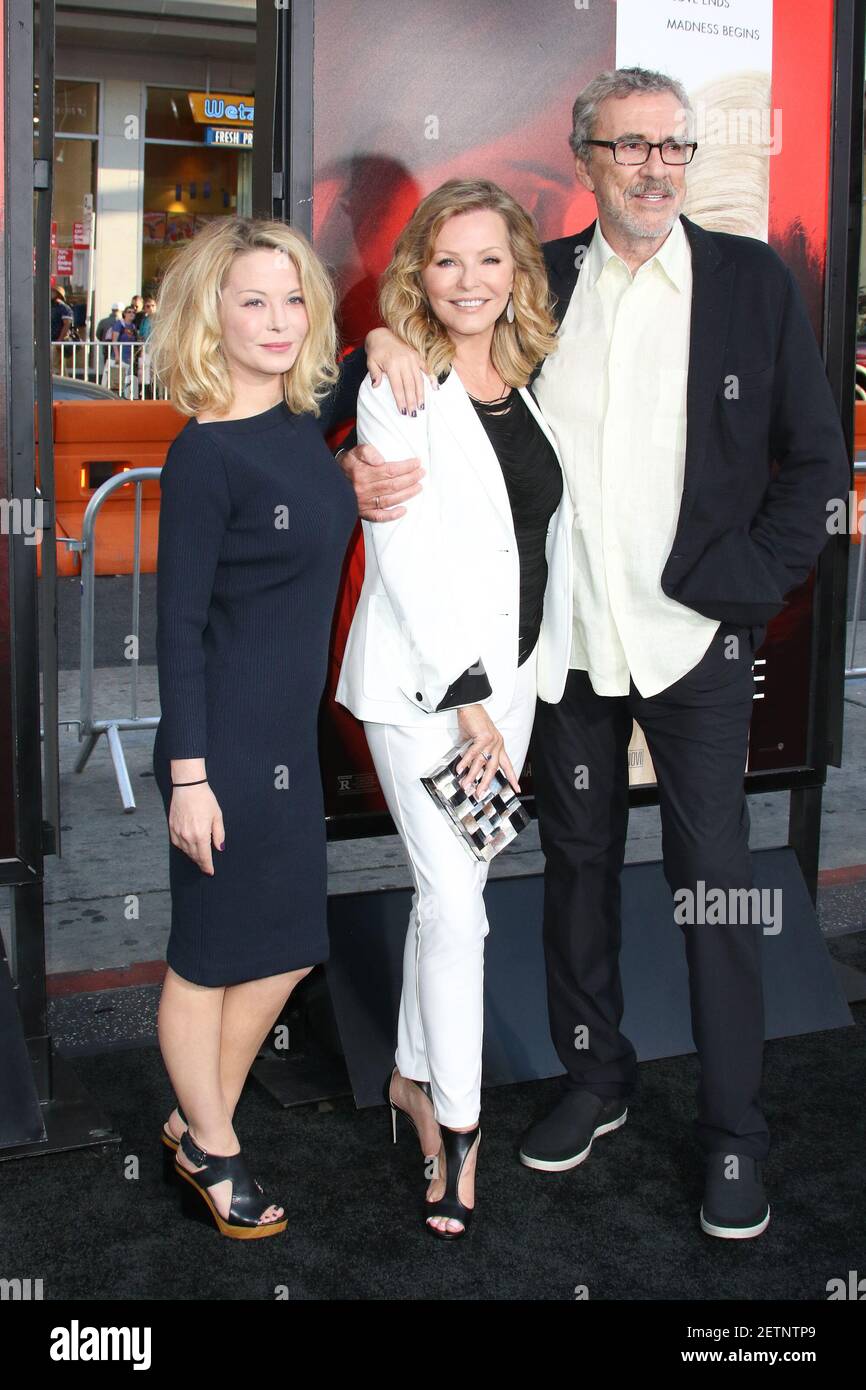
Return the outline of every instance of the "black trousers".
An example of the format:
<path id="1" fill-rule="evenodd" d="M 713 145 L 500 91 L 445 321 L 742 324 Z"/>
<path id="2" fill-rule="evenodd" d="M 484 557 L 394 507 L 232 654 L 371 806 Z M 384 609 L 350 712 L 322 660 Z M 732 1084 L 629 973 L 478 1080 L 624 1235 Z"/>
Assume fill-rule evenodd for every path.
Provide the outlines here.
<path id="1" fill-rule="evenodd" d="M 627 752 L 634 718 L 642 726 L 654 764 L 659 789 L 664 873 L 671 890 L 727 889 L 752 888 L 744 778 L 753 695 L 752 662 L 756 632 L 722 623 L 702 660 L 681 679 L 652 698 L 642 698 L 632 683 L 626 697 L 597 696 L 585 671 L 570 670 L 562 700 L 556 705 L 538 700 L 532 762 L 541 845 L 545 856 L 544 940 L 552 1040 L 566 1072 L 565 1084 L 608 1097 L 627 1097 L 637 1085 L 635 1050 L 620 1030 L 623 1008 L 619 963 L 621 939 L 621 877 L 626 843 L 629 793 Z M 759 1104 L 764 1034 L 760 923 L 713 924 L 697 921 L 683 926 L 689 974 L 692 1030 L 700 1064 L 697 1129 L 703 1150 L 766 1156 L 770 1138 Z"/>

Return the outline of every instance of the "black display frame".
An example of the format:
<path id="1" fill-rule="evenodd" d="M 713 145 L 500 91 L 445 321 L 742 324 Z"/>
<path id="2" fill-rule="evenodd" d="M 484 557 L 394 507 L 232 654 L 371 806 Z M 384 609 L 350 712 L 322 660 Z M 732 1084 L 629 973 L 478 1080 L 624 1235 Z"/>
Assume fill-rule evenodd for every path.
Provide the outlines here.
<path id="1" fill-rule="evenodd" d="M 29 0 L 6 0 L 4 34 L 4 170 L 5 226 L 0 313 L 0 390 L 4 392 L 0 445 L 6 459 L 0 477 L 6 477 L 8 498 L 35 501 L 33 207 L 30 197 L 12 196 L 12 191 L 37 187 L 41 171 L 32 158 L 32 72 L 33 11 Z M 0 861 L 0 884 L 13 887 L 40 884 L 43 876 L 42 788 L 36 547 L 25 543 L 21 533 L 8 537 L 12 701 L 12 728 L 2 733 L 12 739 L 15 824 L 15 854 Z M 40 301 L 48 308 L 48 287 Z M 46 535 L 50 530 L 50 518 L 44 518 Z"/>

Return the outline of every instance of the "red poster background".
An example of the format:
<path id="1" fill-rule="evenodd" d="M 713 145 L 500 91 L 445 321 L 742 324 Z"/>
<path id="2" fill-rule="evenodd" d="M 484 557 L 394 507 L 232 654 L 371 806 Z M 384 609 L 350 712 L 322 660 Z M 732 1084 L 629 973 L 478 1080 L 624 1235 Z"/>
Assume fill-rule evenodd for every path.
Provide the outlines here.
<path id="1" fill-rule="evenodd" d="M 576 184 L 567 139 L 574 96 L 598 71 L 615 66 L 616 0 L 597 0 L 585 10 L 550 2 L 530 8 L 521 0 L 479 0 L 471 6 L 451 0 L 430 7 L 374 0 L 350 8 L 336 0 L 317 0 L 314 81 L 314 242 L 339 279 L 344 342 L 354 344 L 378 319 L 375 290 L 398 233 L 421 197 L 448 177 L 475 174 L 500 182 L 534 214 L 543 240 L 578 231 L 596 217 L 593 197 Z M 827 238 L 831 100 L 833 0 L 774 0 L 772 106 L 782 119 L 781 148 L 770 159 L 769 240 L 797 276 L 820 340 Z M 780 770 L 805 764 L 811 652 L 812 581 L 796 592 L 770 628 L 761 655 L 750 752 L 750 771 Z M 333 634 L 331 669 L 320 744 L 328 815 L 384 810 L 361 726 L 331 698 L 363 573 L 363 547 L 359 527 L 347 559 Z"/>

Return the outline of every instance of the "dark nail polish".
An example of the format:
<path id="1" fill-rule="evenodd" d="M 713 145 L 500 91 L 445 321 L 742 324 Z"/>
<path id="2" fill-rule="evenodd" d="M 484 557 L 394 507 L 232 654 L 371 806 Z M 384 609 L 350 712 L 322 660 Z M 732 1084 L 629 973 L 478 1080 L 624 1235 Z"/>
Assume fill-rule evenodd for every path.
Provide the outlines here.
<path id="1" fill-rule="evenodd" d="M 401 414 L 405 416 L 408 414 L 406 408 L 401 408 Z"/>
<path id="2" fill-rule="evenodd" d="M 224 850 L 225 846 L 225 842 L 223 841 L 219 846 L 220 851 Z"/>
<path id="3" fill-rule="evenodd" d="M 416 418 L 417 414 L 417 410 L 413 410 L 411 413 L 411 418 Z"/>

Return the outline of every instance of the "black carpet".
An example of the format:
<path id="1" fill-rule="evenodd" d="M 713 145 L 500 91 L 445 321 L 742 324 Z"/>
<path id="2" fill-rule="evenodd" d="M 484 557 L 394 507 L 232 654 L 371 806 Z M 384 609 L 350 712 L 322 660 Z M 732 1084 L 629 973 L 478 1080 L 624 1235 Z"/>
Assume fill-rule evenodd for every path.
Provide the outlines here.
<path id="1" fill-rule="evenodd" d="M 698 1064 L 693 1056 L 642 1065 L 639 1090 L 623 1129 L 598 1140 L 584 1166 L 552 1176 L 524 1169 L 515 1158 L 519 1134 L 557 1095 L 557 1080 L 484 1091 L 476 1223 L 460 1242 L 439 1242 L 425 1232 L 421 1218 L 424 1160 L 405 1124 L 393 1149 L 385 1106 L 357 1113 L 351 1100 L 283 1111 L 252 1081 L 236 1113 L 240 1139 L 266 1192 L 285 1207 L 291 1224 L 283 1236 L 238 1243 L 181 1216 L 179 1181 L 164 1185 L 159 1128 L 173 1101 L 158 1051 L 151 1046 L 73 1059 L 78 1078 L 104 1106 L 124 1140 L 119 1147 L 7 1161 L 0 1166 L 3 1273 L 44 1279 L 44 1299 L 273 1300 L 281 1289 L 289 1299 L 573 1300 L 580 1285 L 591 1299 L 825 1300 L 828 1280 L 866 1271 L 863 1206 L 863 1069 L 866 1005 L 857 1005 L 855 1027 L 767 1044 L 764 1099 L 774 1142 L 766 1172 L 772 1215 L 767 1234 L 747 1242 L 723 1241 L 702 1235 L 697 1221 L 702 1191 L 700 1158 L 690 1126 Z"/>

